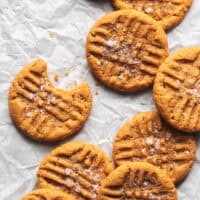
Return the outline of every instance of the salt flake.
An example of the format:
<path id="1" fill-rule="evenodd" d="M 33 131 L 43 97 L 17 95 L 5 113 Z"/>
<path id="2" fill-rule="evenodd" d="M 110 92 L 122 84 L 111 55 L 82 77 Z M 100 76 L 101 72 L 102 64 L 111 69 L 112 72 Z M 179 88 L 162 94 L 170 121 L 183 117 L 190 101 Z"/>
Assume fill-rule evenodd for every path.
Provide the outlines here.
<path id="1" fill-rule="evenodd" d="M 21 87 L 23 90 L 25 86 L 22 82 Z"/>
<path id="2" fill-rule="evenodd" d="M 137 60 L 132 60 L 132 64 L 140 64 L 141 62 Z"/>
<path id="3" fill-rule="evenodd" d="M 31 117 L 32 116 L 32 112 L 27 112 L 25 115 L 25 117 Z"/>
<path id="4" fill-rule="evenodd" d="M 145 187 L 149 186 L 149 182 L 148 181 L 144 181 L 142 185 Z"/>
<path id="5" fill-rule="evenodd" d="M 75 188 L 75 192 L 79 193 L 80 191 L 80 186 L 77 185 Z"/>
<path id="6" fill-rule="evenodd" d="M 68 184 L 73 185 L 74 183 L 74 181 L 70 178 L 68 178 L 64 181 Z"/>
<path id="7" fill-rule="evenodd" d="M 107 46 L 112 48 L 113 47 L 117 44 L 117 41 L 113 40 L 108 40 L 106 43 Z"/>
<path id="8" fill-rule="evenodd" d="M 29 98 L 32 100 L 34 98 L 34 94 L 32 93 L 30 93 Z"/>
<path id="9" fill-rule="evenodd" d="M 43 84 L 40 86 L 40 90 L 43 91 L 45 87 L 45 85 Z"/>
<path id="10" fill-rule="evenodd" d="M 150 154 L 152 155 L 156 153 L 154 152 L 156 152 L 154 148 L 152 148 L 150 150 Z"/>
<path id="11" fill-rule="evenodd" d="M 29 98 L 32 100 L 36 100 L 37 98 L 37 94 L 33 93 L 30 93 Z"/>
<path id="12" fill-rule="evenodd" d="M 124 76 L 123 73 L 119 73 L 121 74 L 117 77 L 121 80 L 122 80 Z"/>
<path id="13" fill-rule="evenodd" d="M 158 151 L 160 148 L 160 140 L 158 138 L 155 145 L 155 147 Z"/>
<path id="14" fill-rule="evenodd" d="M 66 175 L 72 175 L 70 174 L 74 171 L 72 169 L 68 168 L 66 168 L 65 171 Z"/>
<path id="15" fill-rule="evenodd" d="M 200 97 L 200 95 L 199 91 L 195 88 L 193 89 L 191 89 L 189 93 L 195 96 L 196 97 Z"/>
<path id="16" fill-rule="evenodd" d="M 147 138 L 146 141 L 147 146 L 148 145 L 152 145 L 153 143 L 153 139 L 151 138 Z"/>
<path id="17" fill-rule="evenodd" d="M 155 123 L 153 123 L 153 132 L 154 134 L 158 134 L 159 133 L 157 124 Z"/>
<path id="18" fill-rule="evenodd" d="M 97 196 L 95 192 L 92 196 L 95 200 Z"/>
<path id="19" fill-rule="evenodd" d="M 191 153 L 187 150 L 185 150 L 184 153 L 188 154 Z"/>
<path id="20" fill-rule="evenodd" d="M 85 172 L 90 174 L 92 172 L 90 168 L 86 169 L 85 168 Z"/>
<path id="21" fill-rule="evenodd" d="M 166 138 L 167 142 L 171 137 L 173 135 L 169 132 L 167 132 L 166 134 Z"/>
<path id="22" fill-rule="evenodd" d="M 100 176 L 97 174 L 98 175 L 94 176 L 94 180 L 97 182 L 101 181 L 100 180 Z"/>
<path id="23" fill-rule="evenodd" d="M 101 63 L 98 59 L 97 64 L 98 65 L 102 64 Z"/>
<path id="24" fill-rule="evenodd" d="M 142 148 L 141 151 L 143 153 L 145 153 L 145 148 Z"/>
<path id="25" fill-rule="evenodd" d="M 151 199 L 154 199 L 154 195 L 150 192 L 148 196 L 150 200 Z"/>
<path id="26" fill-rule="evenodd" d="M 99 189 L 99 185 L 97 184 L 92 186 L 94 191 L 97 191 Z"/>
<path id="27" fill-rule="evenodd" d="M 153 12 L 153 8 L 151 7 L 149 7 L 145 9 L 145 12 L 148 13 L 152 13 Z"/>

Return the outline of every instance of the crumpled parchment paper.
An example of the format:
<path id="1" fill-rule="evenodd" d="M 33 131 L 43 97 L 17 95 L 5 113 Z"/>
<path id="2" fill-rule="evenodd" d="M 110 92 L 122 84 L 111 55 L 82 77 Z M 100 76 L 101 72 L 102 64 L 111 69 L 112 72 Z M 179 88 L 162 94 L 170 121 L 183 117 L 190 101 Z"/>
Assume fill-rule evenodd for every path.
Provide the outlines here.
<path id="1" fill-rule="evenodd" d="M 17 0 L 1 0 L 0 3 L 0 200 L 17 200 L 35 187 L 37 167 L 45 155 L 51 150 L 58 145 L 47 145 L 34 142 L 24 137 L 14 126 L 9 116 L 7 101 L 8 92 L 10 84 L 15 75 L 25 64 L 38 57 L 44 58 L 48 62 L 49 66 L 48 70 L 52 80 L 55 73 L 59 75 L 60 79 L 56 86 L 69 89 L 76 85 L 75 81 L 79 83 L 85 80 L 89 82 L 93 92 L 93 108 L 89 119 L 82 130 L 74 137 L 70 139 L 90 142 L 97 145 L 111 155 L 112 149 L 112 143 L 117 130 L 134 115 L 139 112 L 155 109 L 151 89 L 130 95 L 120 95 L 100 84 L 95 84 L 95 80 L 88 69 L 85 57 L 85 42 L 87 33 L 95 21 L 104 14 L 113 10 L 110 0 Z M 188 46 L 200 45 L 200 0 L 193 0 L 192 8 L 182 23 L 178 26 L 168 33 L 170 51 L 172 52 L 183 47 Z M 192 170 L 188 177 L 182 183 L 177 186 L 178 192 L 179 200 L 200 200 L 200 194 L 199 190 L 200 180 L 200 144 L 199 145 L 196 161 Z M 196 143 L 200 142 L 198 135 Z"/>

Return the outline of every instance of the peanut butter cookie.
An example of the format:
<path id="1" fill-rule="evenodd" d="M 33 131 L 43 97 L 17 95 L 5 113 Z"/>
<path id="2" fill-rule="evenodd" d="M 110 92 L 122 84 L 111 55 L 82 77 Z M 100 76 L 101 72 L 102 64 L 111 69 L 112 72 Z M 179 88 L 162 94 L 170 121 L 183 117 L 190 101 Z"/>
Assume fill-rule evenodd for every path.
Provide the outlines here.
<path id="1" fill-rule="evenodd" d="M 79 199 L 84 200 L 92 200 L 96 199 L 97 192 L 98 192 L 101 180 L 108 176 L 109 173 L 113 170 L 113 166 L 111 160 L 97 147 L 91 144 L 80 142 L 70 142 L 59 147 L 52 151 L 43 161 L 40 166 L 38 173 L 38 180 L 37 182 L 38 188 L 54 188 L 59 189 L 72 194 Z"/>
<path id="2" fill-rule="evenodd" d="M 132 161 L 139 161 L 148 162 L 161 168 L 165 170 L 171 179 L 175 182 L 177 182 L 181 180 L 187 175 L 191 168 L 195 159 L 195 155 L 196 147 L 195 140 L 193 136 L 179 132 L 171 128 L 162 120 L 157 112 L 144 112 L 135 116 L 132 120 L 127 123 L 121 128 L 116 136 L 113 148 L 113 156 L 116 164 L 119 165 Z"/>
<path id="3" fill-rule="evenodd" d="M 124 92 L 131 92 L 143 89 L 153 84 L 155 75 L 159 66 L 168 55 L 168 46 L 166 34 L 156 21 L 149 16 L 133 10 L 122 10 L 120 11 L 116 11 L 106 15 L 97 21 L 88 34 L 86 51 L 88 63 L 92 71 L 96 76 L 99 79 L 108 86 L 116 90 Z"/>
<path id="4" fill-rule="evenodd" d="M 168 57 L 160 67 L 155 80 L 154 90 L 154 99 L 158 109 L 165 120 L 170 124 L 177 129 L 187 132 L 195 132 L 200 131 L 200 47 L 192 47 L 190 48 L 186 48 L 178 51 L 174 54 Z"/>
<path id="5" fill-rule="evenodd" d="M 92 97 L 90 89 L 87 83 L 84 83 L 78 87 L 71 91 L 66 91 L 54 88 L 48 77 L 47 70 L 47 64 L 43 60 L 39 59 L 25 66 L 18 74 L 14 80 L 10 88 L 9 99 L 8 98 L 10 113 L 12 118 L 18 128 L 28 136 L 35 140 L 41 141 L 54 142 L 70 136 L 79 130 L 84 124 L 87 119 L 91 109 L 92 103 Z"/>
<path id="6" fill-rule="evenodd" d="M 113 3 L 117 10 L 118 9 L 134 9 L 145 13 L 151 16 L 157 21 L 158 21 L 161 26 L 166 30 L 170 29 L 182 21 L 184 17 L 189 9 L 192 3 L 192 0 L 113 0 Z"/>
<path id="7" fill-rule="evenodd" d="M 61 191 L 49 189 L 39 189 L 34 191 L 33 191 L 28 194 L 21 199 L 22 200 L 79 200 L 77 199 L 71 195 L 69 194 L 67 194 Z"/>
<path id="8" fill-rule="evenodd" d="M 122 165 L 113 171 L 107 178 L 103 180 L 98 194 L 98 200 L 103 200 L 120 199 L 127 200 L 125 199 L 158 200 L 177 200 L 176 190 L 173 183 L 170 178 L 166 175 L 164 171 L 148 163 L 142 162 L 131 162 Z"/>

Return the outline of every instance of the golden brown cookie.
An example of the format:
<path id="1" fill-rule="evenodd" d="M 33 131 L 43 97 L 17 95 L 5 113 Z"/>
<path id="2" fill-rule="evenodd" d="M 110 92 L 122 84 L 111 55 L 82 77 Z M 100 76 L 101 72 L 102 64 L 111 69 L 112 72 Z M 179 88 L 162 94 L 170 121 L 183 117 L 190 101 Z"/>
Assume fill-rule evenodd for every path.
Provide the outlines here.
<path id="1" fill-rule="evenodd" d="M 170 29 L 182 21 L 187 12 L 192 4 L 192 0 L 113 0 L 113 3 L 117 10 L 118 9 L 134 9 L 145 13 L 149 15 L 159 22 L 160 25 L 166 30 Z"/>
<path id="2" fill-rule="evenodd" d="M 131 199 L 137 200 L 135 199 L 148 200 L 177 200 L 176 190 L 173 183 L 170 178 L 166 175 L 164 171 L 148 163 L 142 162 L 130 162 L 125 164 L 124 164 L 119 167 L 112 172 L 107 178 L 103 180 L 99 191 L 97 200 L 111 200 L 115 199 L 118 200 L 122 199 L 124 200 Z"/>
<path id="3" fill-rule="evenodd" d="M 174 54 L 168 57 L 165 61 L 160 67 L 155 80 L 154 90 L 154 99 L 158 109 L 165 120 L 170 124 L 177 129 L 187 132 L 193 132 L 200 131 L 200 47 L 193 47 L 189 48 L 186 48 L 178 51 Z"/>
<path id="4" fill-rule="evenodd" d="M 51 142 L 60 140 L 70 136 L 79 130 L 84 124 L 87 119 L 91 109 L 92 103 L 92 97 L 90 89 L 87 83 L 84 83 L 78 87 L 71 91 L 66 91 L 54 88 L 48 77 L 47 70 L 47 65 L 41 58 L 27 65 L 18 73 L 10 88 L 9 99 L 8 98 L 10 113 L 12 118 L 18 128 L 28 136 L 35 140 Z"/>
<path id="5" fill-rule="evenodd" d="M 35 190 L 31 192 L 22 198 L 21 200 L 79 200 L 77 199 L 73 196 L 69 194 L 65 193 L 61 191 L 50 189 L 37 189 L 39 190 Z"/>
<path id="6" fill-rule="evenodd" d="M 99 79 L 108 86 L 116 90 L 124 92 L 131 92 L 143 89 L 149 86 L 153 83 L 155 75 L 159 66 L 168 55 L 168 44 L 166 35 L 163 30 L 158 24 L 158 23 L 149 16 L 133 10 L 123 10 L 121 11 L 116 11 L 106 15 L 98 20 L 89 32 L 87 39 L 87 45 L 86 50 L 88 63 L 92 71 L 96 76 Z"/>
<path id="7" fill-rule="evenodd" d="M 59 147 L 52 151 L 43 161 L 40 166 L 38 173 L 38 179 L 37 184 L 38 188 L 56 188 L 72 194 L 79 199 L 86 200 L 92 200 L 96 199 L 96 195 L 99 189 L 100 184 L 101 180 L 108 176 L 109 173 L 113 170 L 113 166 L 111 161 L 103 151 L 97 147 L 91 144 L 80 142 L 70 142 Z"/>
<path id="8" fill-rule="evenodd" d="M 167 173 L 174 182 L 177 182 L 181 180 L 187 175 L 191 168 L 195 159 L 196 146 L 194 137 L 190 135 L 179 132 L 169 127 L 160 117 L 158 113 L 153 111 L 151 112 L 144 112 L 137 115 L 130 121 L 128 122 L 121 128 L 116 136 L 113 148 L 113 156 L 116 164 L 119 165 L 132 161 L 139 161 L 148 162 L 161 168 L 162 169 L 166 170 Z"/>

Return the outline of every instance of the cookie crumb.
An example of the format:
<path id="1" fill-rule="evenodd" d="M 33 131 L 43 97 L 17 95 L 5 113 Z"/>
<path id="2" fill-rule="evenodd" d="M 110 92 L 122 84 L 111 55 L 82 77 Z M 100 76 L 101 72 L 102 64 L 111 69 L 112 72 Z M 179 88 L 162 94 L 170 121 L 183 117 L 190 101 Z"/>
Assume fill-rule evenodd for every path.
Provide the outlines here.
<path id="1" fill-rule="evenodd" d="M 9 160 L 8 163 L 10 166 L 12 163 L 12 161 Z"/>
<path id="2" fill-rule="evenodd" d="M 54 74 L 54 81 L 58 82 L 59 80 L 59 75 L 58 74 Z"/>
<path id="3" fill-rule="evenodd" d="M 70 72 L 70 69 L 67 69 L 65 73 L 66 76 L 68 76 Z"/>
<path id="4" fill-rule="evenodd" d="M 50 31 L 49 33 L 50 37 L 50 38 L 54 38 L 54 33 Z"/>
<path id="5" fill-rule="evenodd" d="M 97 86 L 101 85 L 100 84 L 98 80 L 95 80 L 95 85 Z"/>

